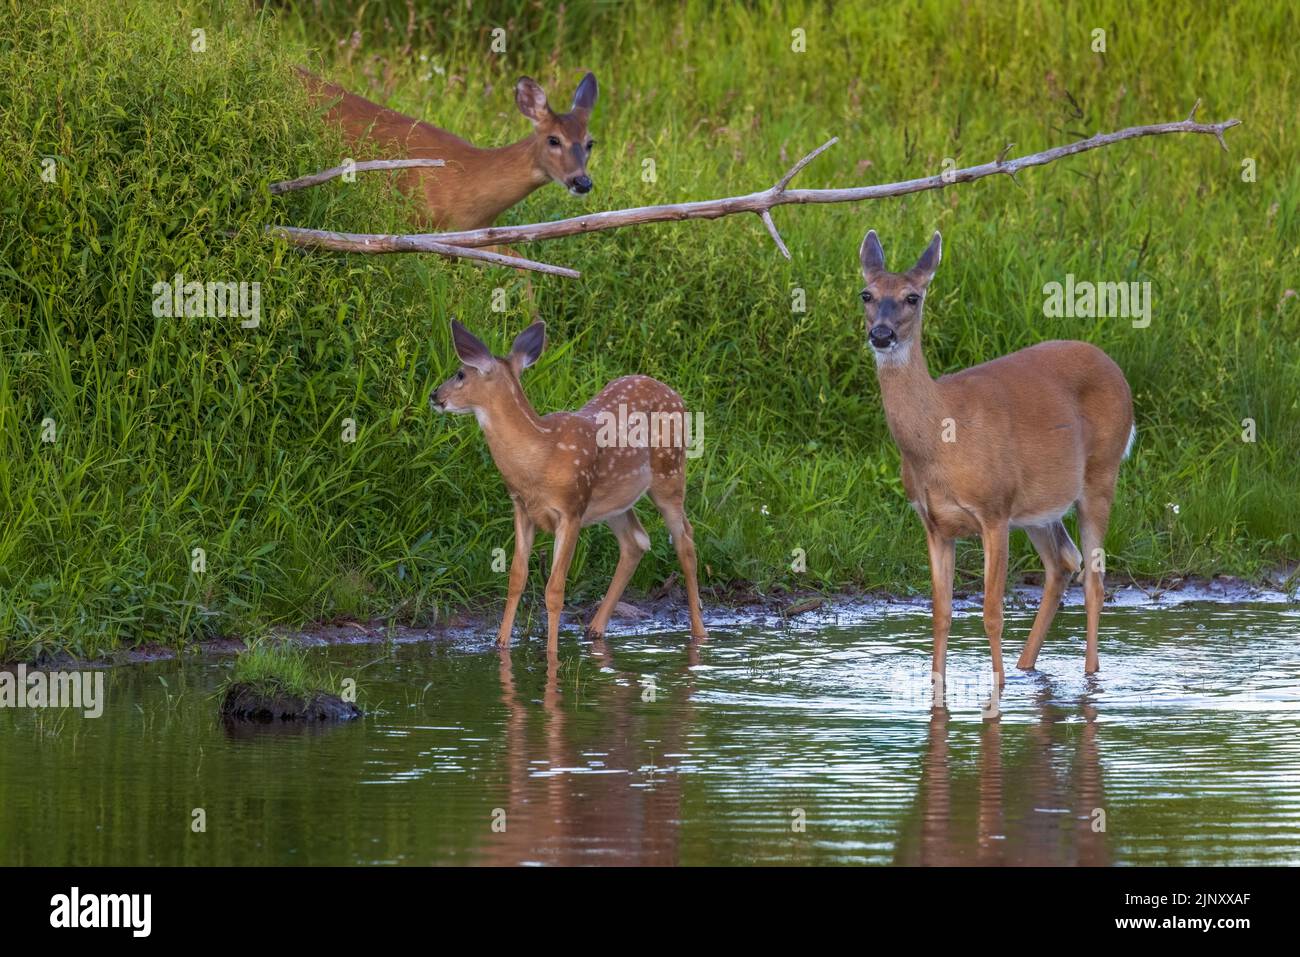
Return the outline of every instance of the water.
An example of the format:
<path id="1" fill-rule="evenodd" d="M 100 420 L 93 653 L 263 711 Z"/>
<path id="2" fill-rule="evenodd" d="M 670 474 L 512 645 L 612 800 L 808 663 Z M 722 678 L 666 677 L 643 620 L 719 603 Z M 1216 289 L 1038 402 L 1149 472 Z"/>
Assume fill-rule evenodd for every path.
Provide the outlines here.
<path id="1" fill-rule="evenodd" d="M 368 718 L 350 725 L 310 730 L 230 732 L 216 717 L 215 693 L 229 658 L 123 667 L 107 674 L 108 706 L 99 720 L 64 711 L 0 710 L 0 864 L 1072 864 L 1296 864 L 1300 853 L 1300 606 L 1281 604 L 1109 607 L 1103 619 L 1101 675 L 1083 676 L 1082 610 L 1063 609 L 1033 675 L 1010 670 L 998 720 L 985 720 L 987 649 L 976 614 L 959 614 L 949 650 L 948 713 L 932 713 L 926 692 L 930 621 L 923 609 L 826 617 L 791 628 L 715 629 L 711 641 L 691 648 L 682 632 L 633 633 L 617 620 L 606 643 L 564 641 L 554 662 L 535 638 L 502 655 L 483 642 L 322 648 L 339 675 L 356 677 Z M 1011 666 L 1033 616 L 1029 609 L 1008 614 L 1007 659 Z"/>

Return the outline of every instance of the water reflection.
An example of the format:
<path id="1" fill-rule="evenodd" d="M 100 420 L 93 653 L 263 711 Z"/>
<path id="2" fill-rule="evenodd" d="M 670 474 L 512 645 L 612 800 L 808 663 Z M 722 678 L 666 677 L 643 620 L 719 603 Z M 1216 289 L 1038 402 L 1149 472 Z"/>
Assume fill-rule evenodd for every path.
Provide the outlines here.
<path id="1" fill-rule="evenodd" d="M 977 769 L 972 781 L 968 775 L 955 775 L 949 746 L 950 716 L 946 707 L 932 710 L 915 802 L 900 836 L 896 864 L 945 866 L 966 865 L 1094 866 L 1112 863 L 1106 832 L 1106 805 L 1099 754 L 1097 708 L 1088 697 L 1077 704 L 1078 723 L 1062 724 L 1069 712 L 1053 702 L 1051 688 L 1045 681 L 1036 701 L 1037 722 L 1028 727 L 1015 748 L 1004 747 L 1002 721 L 986 720 L 980 729 Z M 973 818 L 961 812 L 973 806 Z"/>
<path id="2" fill-rule="evenodd" d="M 667 755 L 678 754 L 692 715 L 690 668 L 699 661 L 698 642 L 690 642 L 681 663 L 671 670 L 667 689 L 629 673 L 599 683 L 593 703 L 605 720 L 577 731 L 570 725 L 574 700 L 592 692 L 593 677 L 584 678 L 583 657 L 575 657 L 566 676 L 556 650 L 546 652 L 540 696 L 531 696 L 533 669 L 516 678 L 516 658 L 532 663 L 536 655 L 532 648 L 498 649 L 501 696 L 506 713 L 503 748 L 507 780 L 507 799 L 499 810 L 494 808 L 493 834 L 483 845 L 484 864 L 544 863 L 567 864 L 604 862 L 628 865 L 661 865 L 678 863 L 683 780 L 674 767 L 661 765 Z M 606 641 L 591 642 L 586 657 L 603 674 L 617 673 Z"/>
<path id="3" fill-rule="evenodd" d="M 928 675 L 928 613 L 715 632 L 707 644 L 688 643 L 682 633 L 621 634 L 604 643 L 564 642 L 549 656 L 544 641 L 522 641 L 506 654 L 480 641 L 322 650 L 336 674 L 356 677 L 367 717 L 340 727 L 228 728 L 216 718 L 217 689 L 230 668 L 228 659 L 169 662 L 108 672 L 104 716 L 93 720 L 64 711 L 0 708 L 0 864 L 87 865 L 426 864 L 1294 864 L 1300 862 L 1300 695 L 1296 605 L 1114 610 L 1106 642 L 1105 672 L 1085 680 L 1069 636 L 1082 633 L 1082 612 L 1062 610 L 1063 638 L 1045 647 L 1039 674 L 1009 673 L 998 720 L 983 719 L 987 647 L 978 618 L 959 619 L 950 651 L 946 710 L 932 711 Z M 208 831 L 191 830 L 194 809 L 205 809 Z"/>

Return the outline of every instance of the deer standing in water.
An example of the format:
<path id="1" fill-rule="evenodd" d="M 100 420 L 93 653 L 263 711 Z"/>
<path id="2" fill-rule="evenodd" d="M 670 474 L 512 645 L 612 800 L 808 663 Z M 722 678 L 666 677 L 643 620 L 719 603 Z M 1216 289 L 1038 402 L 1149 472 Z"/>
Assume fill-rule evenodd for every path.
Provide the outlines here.
<path id="1" fill-rule="evenodd" d="M 460 231 L 490 227 L 501 214 L 541 186 L 555 180 L 574 194 L 585 194 L 593 188 L 586 166 L 594 145 L 587 126 L 599 92 L 594 74 L 587 73 L 576 89 L 569 112 L 557 114 L 551 108 L 543 88 L 528 76 L 520 78 L 515 87 L 515 100 L 520 112 L 534 124 L 533 133 L 518 142 L 494 149 L 477 147 L 445 130 L 357 96 L 302 69 L 295 68 L 315 103 L 333 103 L 326 118 L 342 127 L 348 142 L 396 149 L 404 158 L 445 160 L 444 168 L 410 168 L 399 173 L 398 186 L 420 201 L 419 221 L 439 231 Z"/>
<path id="2" fill-rule="evenodd" d="M 587 628 L 587 637 L 601 638 L 617 602 L 651 541 L 635 514 L 634 505 L 647 492 L 665 520 L 685 577 L 693 639 L 707 638 L 700 611 L 693 529 L 684 512 L 685 482 L 684 401 L 674 390 L 650 377 L 635 375 L 613 380 L 579 411 L 537 415 L 520 386 L 520 374 L 537 360 L 545 344 L 545 323 L 536 321 L 517 336 L 507 357 L 498 358 L 460 323 L 451 320 L 453 344 L 463 366 L 429 398 L 435 411 L 475 414 L 514 505 L 515 545 L 505 609 L 497 644 L 507 647 L 524 585 L 536 529 L 555 534 L 550 575 L 545 589 L 549 648 L 556 648 L 567 574 L 580 528 L 602 521 L 609 526 L 618 540 L 621 554 L 608 591 Z M 623 425 L 646 420 L 678 424 L 677 441 L 638 443 L 644 437 Z M 615 421 L 623 423 L 616 431 L 608 426 Z"/>
<path id="3" fill-rule="evenodd" d="M 950 624 L 956 538 L 980 534 L 984 550 L 983 620 L 999 685 L 1004 681 L 1001 648 L 1009 527 L 1024 527 L 1045 565 L 1043 598 L 1017 667 L 1032 670 L 1070 574 L 1083 569 L 1087 625 L 1085 672 L 1098 671 L 1098 622 L 1104 596 L 1102 550 L 1119 468 L 1136 435 L 1129 387 L 1120 368 L 1101 349 L 1080 341 L 1050 341 L 932 380 L 922 350 L 922 311 L 926 292 L 941 260 L 941 238 L 938 231 L 913 268 L 901 273 L 887 272 L 879 238 L 872 229 L 860 247 L 866 331 L 875 360 L 887 424 L 901 454 L 903 483 L 909 500 L 924 524 L 930 560 L 933 592 L 933 674 L 942 677 Z M 1076 505 L 1083 556 L 1060 520 Z"/>

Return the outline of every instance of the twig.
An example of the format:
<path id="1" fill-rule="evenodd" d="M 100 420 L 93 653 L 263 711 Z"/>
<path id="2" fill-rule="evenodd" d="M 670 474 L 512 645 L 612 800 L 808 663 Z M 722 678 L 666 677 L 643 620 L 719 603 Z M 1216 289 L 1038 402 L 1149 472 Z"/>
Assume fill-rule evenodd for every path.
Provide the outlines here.
<path id="1" fill-rule="evenodd" d="M 581 278 L 581 273 L 577 270 L 475 248 L 463 247 L 439 241 L 437 237 L 432 235 L 378 234 L 354 234 L 280 226 L 270 226 L 265 229 L 268 235 L 284 239 L 294 246 L 371 254 L 414 252 L 432 253 L 446 257 L 472 259 L 502 266 L 539 272 L 571 278 Z"/>
<path id="2" fill-rule="evenodd" d="M 993 162 L 902 182 L 838 189 L 787 189 L 789 182 L 816 157 L 838 141 L 835 137 L 799 160 L 776 184 L 765 190 L 735 197 L 607 211 L 544 223 L 439 233 L 402 235 L 332 233 L 288 227 L 267 227 L 267 231 L 295 245 L 308 245 L 354 252 L 433 252 L 443 255 L 465 256 L 468 248 L 505 244 L 512 245 L 619 228 L 644 223 L 718 218 L 739 213 L 758 214 L 781 253 L 789 255 L 769 211 L 778 205 L 855 202 L 898 196 L 972 181 L 996 174 L 1014 176 L 1024 169 L 1135 138 L 1176 133 L 1195 133 L 1215 136 L 1225 151 L 1224 131 L 1241 124 L 1237 119 L 1208 124 L 1194 122 L 1195 106 L 1187 120 L 1131 127 L 1009 160 L 1005 158 L 1012 144 L 1008 144 Z M 577 276 L 575 271 L 507 257 L 503 264 L 561 275 Z M 452 254 L 443 249 L 459 249 Z"/>
<path id="3" fill-rule="evenodd" d="M 363 161 L 340 165 L 323 171 L 294 179 L 270 184 L 269 193 L 276 195 L 317 185 L 349 172 L 363 172 L 415 167 L 445 167 L 445 161 L 441 159 L 399 159 L 397 160 L 383 160 Z"/>

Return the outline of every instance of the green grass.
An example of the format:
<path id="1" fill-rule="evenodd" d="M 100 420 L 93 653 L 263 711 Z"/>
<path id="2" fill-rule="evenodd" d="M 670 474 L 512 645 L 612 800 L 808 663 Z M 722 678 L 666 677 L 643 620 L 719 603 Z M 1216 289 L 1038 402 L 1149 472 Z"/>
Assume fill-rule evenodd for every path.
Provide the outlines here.
<path id="1" fill-rule="evenodd" d="M 799 176 L 798 186 L 836 186 L 896 180 L 991 160 L 1008 141 L 1024 153 L 1125 125 L 1182 118 L 1200 96 L 1203 118 L 1241 117 L 1224 155 L 1209 137 L 1160 137 L 1128 143 L 1023 173 L 877 203 L 777 209 L 775 216 L 795 259 L 784 261 L 753 217 L 642 227 L 525 247 L 526 254 L 582 269 L 583 279 L 532 278 L 551 346 L 524 384 L 540 411 L 579 407 L 609 378 L 640 371 L 671 383 L 705 419 L 706 455 L 690 463 L 689 495 L 707 598 L 730 586 L 927 589 L 924 537 L 906 505 L 862 332 L 856 248 L 868 226 L 879 230 L 892 264 L 912 261 L 936 227 L 945 233 L 944 260 L 927 303 L 927 355 L 938 375 L 1050 338 L 1087 338 L 1117 359 L 1133 386 L 1140 440 L 1122 475 L 1107 548 L 1111 576 L 1234 573 L 1250 577 L 1300 555 L 1300 313 L 1294 116 L 1300 15 L 1286 2 L 1210 7 L 1133 3 L 685 4 L 455 4 L 451 15 L 409 19 L 405 3 L 240 5 L 6 0 L 0 45 L 0 659 L 62 649 L 89 655 L 142 640 L 175 643 L 351 615 L 430 623 L 451 609 L 505 595 L 492 552 L 512 546 L 509 502 L 474 421 L 432 416 L 426 396 L 454 368 L 446 319 L 454 314 L 500 350 L 530 318 L 518 275 L 431 258 L 303 254 L 258 238 L 266 222 L 366 231 L 405 230 L 405 209 L 375 173 L 272 200 L 266 184 L 336 164 L 349 151 L 311 116 L 287 66 L 301 61 L 366 95 L 490 145 L 523 135 L 510 86 L 529 72 L 563 103 L 586 68 L 600 77 L 592 194 L 583 201 L 548 186 L 508 213 L 504 222 L 535 222 L 590 210 L 730 195 L 768 186 L 802 153 L 836 134 L 842 141 Z M 179 271 L 193 279 L 263 283 L 261 328 L 245 331 L 236 320 L 153 318 L 151 284 Z M 1151 281 L 1155 316 L 1146 330 L 1122 320 L 1045 319 L 1041 288 L 1065 277 Z M 598 528 L 583 535 L 569 581 L 574 603 L 599 597 L 617 558 L 613 536 Z M 632 587 L 651 588 L 676 566 L 662 527 L 643 509 L 654 543 Z M 958 551 L 962 576 L 980 573 L 974 543 Z M 1015 535 L 1015 569 L 1036 567 L 1027 541 Z M 488 52 L 495 25 L 507 26 L 507 54 Z M 1094 27 L 1107 29 L 1107 53 L 1090 51 Z M 790 51 L 793 27 L 807 31 L 807 53 Z M 1240 441 L 1245 417 L 1256 419 L 1258 442 Z M 1256 160 L 1258 181 L 1241 181 L 1242 158 Z M 807 552 L 807 573 L 789 570 L 794 549 Z M 57 161 L 55 183 L 39 177 L 45 156 Z M 345 417 L 357 421 L 356 442 L 340 441 Z M 202 27 L 207 52 L 191 52 L 191 30 Z M 507 312 L 491 311 L 496 287 L 507 289 Z M 793 289 L 806 290 L 807 311 L 791 311 Z M 655 160 L 657 182 L 642 180 L 643 160 Z"/>
<path id="2" fill-rule="evenodd" d="M 223 690 L 236 685 L 246 685 L 259 694 L 270 696 L 286 695 L 307 699 L 319 692 L 338 693 L 338 682 L 332 674 L 313 660 L 306 649 L 286 641 L 257 639 L 247 643 L 246 648 L 236 656 L 232 671 L 224 685 Z"/>

